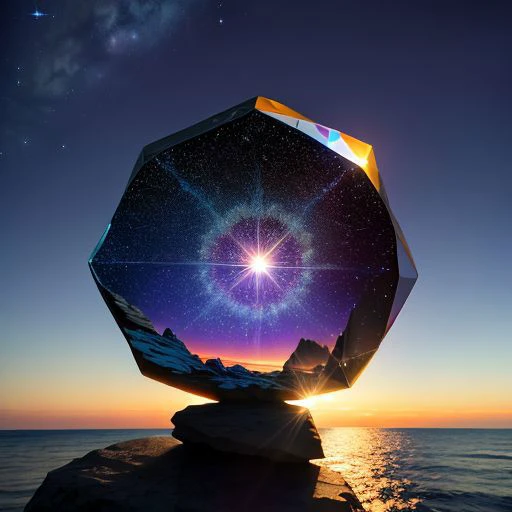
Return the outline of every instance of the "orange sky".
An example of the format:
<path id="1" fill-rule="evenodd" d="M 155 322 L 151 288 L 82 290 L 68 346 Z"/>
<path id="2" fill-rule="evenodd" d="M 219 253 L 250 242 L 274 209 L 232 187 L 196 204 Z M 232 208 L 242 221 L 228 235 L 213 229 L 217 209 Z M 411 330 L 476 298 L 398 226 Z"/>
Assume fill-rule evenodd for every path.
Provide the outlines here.
<path id="1" fill-rule="evenodd" d="M 30 428 L 121 428 L 168 427 L 173 412 L 191 404 L 201 403 L 205 400 L 150 380 L 140 374 L 126 347 L 120 342 L 118 351 L 120 359 L 115 366 L 99 357 L 96 366 L 86 369 L 76 357 L 61 361 L 45 361 L 43 355 L 38 365 L 24 370 L 21 366 L 8 368 L 0 376 L 0 429 Z M 494 378 L 480 381 L 475 380 L 471 371 L 446 373 L 442 378 L 426 379 L 430 371 L 424 365 L 408 368 L 400 367 L 394 351 L 400 348 L 391 344 L 380 351 L 352 389 L 315 397 L 305 401 L 319 427 L 340 426 L 413 427 L 512 427 L 512 400 L 507 392 L 509 379 L 507 375 L 495 371 Z"/>

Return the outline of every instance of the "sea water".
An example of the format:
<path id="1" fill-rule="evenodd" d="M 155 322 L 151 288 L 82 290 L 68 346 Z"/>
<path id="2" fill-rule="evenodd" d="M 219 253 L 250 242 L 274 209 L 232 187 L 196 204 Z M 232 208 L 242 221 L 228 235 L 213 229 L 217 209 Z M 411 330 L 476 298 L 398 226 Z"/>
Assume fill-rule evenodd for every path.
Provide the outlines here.
<path id="1" fill-rule="evenodd" d="M 368 512 L 416 511 L 421 512 L 512 512 L 512 429 L 389 429 L 367 428 L 330 428 L 320 430 L 326 458 L 320 463 L 340 472 L 352 487 Z M 61 466 L 90 451 L 125 440 L 156 435 L 170 435 L 170 429 L 152 430 L 90 430 L 0 431 L 0 511 L 21 511 L 49 471 Z"/>

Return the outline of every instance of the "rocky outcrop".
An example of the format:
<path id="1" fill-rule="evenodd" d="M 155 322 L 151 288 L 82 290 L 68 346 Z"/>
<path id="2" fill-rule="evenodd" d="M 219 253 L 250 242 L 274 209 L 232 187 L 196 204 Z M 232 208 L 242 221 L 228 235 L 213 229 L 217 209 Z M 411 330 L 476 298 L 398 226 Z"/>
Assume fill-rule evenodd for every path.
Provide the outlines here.
<path id="1" fill-rule="evenodd" d="M 102 287 L 101 292 L 114 315 L 123 319 L 123 325 L 127 327 L 140 329 L 144 331 L 156 333 L 155 329 L 152 323 L 139 308 L 129 303 L 125 298 Z"/>
<path id="2" fill-rule="evenodd" d="M 147 512 L 229 512 L 237 510 L 247 512 L 363 512 L 361 504 L 341 475 L 328 469 L 311 464 L 283 464 L 253 457 L 231 456 L 208 450 L 191 450 L 169 436 L 148 438 L 119 443 L 104 449 L 94 451 L 50 473 L 26 507 L 26 512 L 112 512 L 116 511 Z"/>
<path id="3" fill-rule="evenodd" d="M 112 292 L 98 284 L 104 298 L 119 324 L 129 344 L 141 372 L 145 375 L 168 385 L 215 400 L 240 401 L 259 401 L 300 399 L 312 394 L 331 391 L 346 387 L 346 378 L 338 379 L 340 371 L 331 364 L 327 373 L 324 369 L 331 357 L 328 348 L 312 340 L 301 339 L 296 349 L 284 366 L 283 371 L 277 369 L 266 372 L 250 370 L 238 363 L 227 367 L 220 358 L 203 361 L 197 354 L 191 353 L 185 343 L 168 327 L 160 335 L 141 310 L 121 296 Z"/>
<path id="4" fill-rule="evenodd" d="M 220 359 L 208 359 L 205 363 L 196 355 L 191 353 L 186 346 L 170 329 L 166 329 L 162 335 L 139 330 L 123 329 L 124 333 L 127 337 L 132 348 L 141 353 L 146 361 L 164 369 L 174 376 L 194 376 L 203 381 L 204 385 L 209 384 L 224 392 L 234 389 L 245 390 L 251 387 L 266 390 L 270 389 L 278 391 L 285 389 L 291 383 L 282 381 L 276 378 L 281 372 L 276 375 L 274 372 L 264 373 L 248 370 L 238 364 L 226 367 Z"/>
<path id="5" fill-rule="evenodd" d="M 330 355 L 329 347 L 323 346 L 312 340 L 302 338 L 294 351 L 284 365 L 284 369 L 312 370 L 320 365 L 325 365 Z"/>
<path id="6" fill-rule="evenodd" d="M 174 415 L 171 421 L 174 425 L 173 436 L 186 444 L 206 446 L 222 452 L 264 457 L 275 461 L 303 462 L 324 457 L 320 438 L 308 409 L 279 402 L 261 403 L 220 403 L 190 406 Z"/>

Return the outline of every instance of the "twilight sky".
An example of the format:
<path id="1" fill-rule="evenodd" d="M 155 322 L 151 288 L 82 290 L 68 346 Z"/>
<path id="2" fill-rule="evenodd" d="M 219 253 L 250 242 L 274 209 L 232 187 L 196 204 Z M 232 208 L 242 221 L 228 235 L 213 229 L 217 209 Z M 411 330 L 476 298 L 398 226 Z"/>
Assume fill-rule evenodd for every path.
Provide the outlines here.
<path id="1" fill-rule="evenodd" d="M 512 426 L 511 372 L 512 350 L 512 271 L 508 260 L 512 251 L 512 176 L 508 148 L 512 134 L 512 36 L 509 29 L 510 9 L 506 2 L 446 2 L 234 1 L 50 0 L 6 3 L 0 26 L 0 229 L 2 234 L 0 312 L 0 428 L 143 426 L 166 426 L 171 412 L 199 399 L 141 377 L 121 334 L 101 300 L 87 268 L 87 258 L 114 212 L 142 146 L 258 94 L 277 99 L 307 116 L 372 144 L 394 213 L 405 232 L 420 274 L 415 289 L 373 361 L 353 389 L 310 402 L 319 425 L 436 426 Z M 37 9 L 46 16 L 31 16 Z"/>

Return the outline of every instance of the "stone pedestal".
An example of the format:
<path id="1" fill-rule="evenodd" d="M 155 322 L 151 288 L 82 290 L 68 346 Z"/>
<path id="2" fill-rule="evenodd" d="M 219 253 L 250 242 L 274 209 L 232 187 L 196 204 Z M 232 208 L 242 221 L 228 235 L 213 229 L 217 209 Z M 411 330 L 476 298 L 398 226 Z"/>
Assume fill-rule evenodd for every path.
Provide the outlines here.
<path id="1" fill-rule="evenodd" d="M 203 405 L 190 406 L 174 415 L 171 421 L 175 427 L 172 435 L 186 445 L 196 445 L 224 452 L 261 457 L 280 462 L 303 462 L 324 457 L 320 438 L 308 409 L 279 402 L 256 402 L 240 403 L 221 402 Z"/>
<path id="2" fill-rule="evenodd" d="M 340 474 L 313 464 L 279 463 L 262 458 L 236 455 L 200 449 L 197 444 L 187 448 L 169 436 L 146 438 L 124 442 L 91 452 L 59 469 L 50 472 L 27 506 L 25 512 L 116 512 L 121 511 L 146 512 L 364 512 L 361 504 Z"/>

